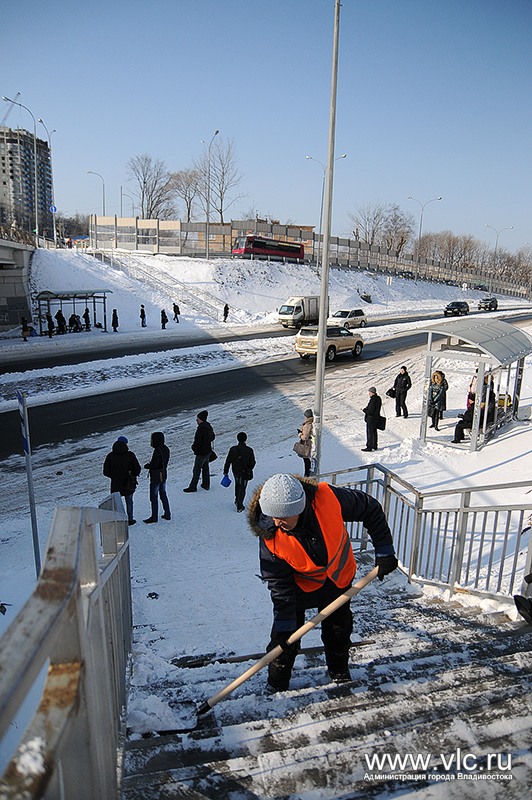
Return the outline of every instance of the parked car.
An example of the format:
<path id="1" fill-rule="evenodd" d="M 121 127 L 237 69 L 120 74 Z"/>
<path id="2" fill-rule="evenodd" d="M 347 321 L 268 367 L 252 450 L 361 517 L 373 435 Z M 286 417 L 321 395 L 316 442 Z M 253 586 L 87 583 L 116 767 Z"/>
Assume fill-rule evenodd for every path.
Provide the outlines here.
<path id="1" fill-rule="evenodd" d="M 453 316 L 465 315 L 469 313 L 469 306 L 467 302 L 463 301 L 453 301 L 446 306 L 444 310 L 444 316 Z"/>
<path id="2" fill-rule="evenodd" d="M 363 348 L 363 341 L 358 334 L 356 334 L 346 328 L 337 326 L 327 326 L 326 332 L 325 349 L 325 355 L 326 361 L 331 362 L 335 360 L 337 354 L 349 351 L 355 357 L 360 356 Z M 308 326 L 300 329 L 295 338 L 295 348 L 302 359 L 307 359 L 312 355 L 316 355 L 318 350 L 318 326 Z"/>
<path id="3" fill-rule="evenodd" d="M 497 298 L 488 296 L 481 299 L 478 304 L 478 310 L 494 311 L 498 309 L 498 303 Z"/>
<path id="4" fill-rule="evenodd" d="M 335 312 L 332 316 L 327 319 L 327 325 L 333 326 L 336 325 L 342 326 L 349 329 L 363 327 L 367 326 L 367 319 L 363 309 L 352 309 L 348 310 L 340 310 Z"/>

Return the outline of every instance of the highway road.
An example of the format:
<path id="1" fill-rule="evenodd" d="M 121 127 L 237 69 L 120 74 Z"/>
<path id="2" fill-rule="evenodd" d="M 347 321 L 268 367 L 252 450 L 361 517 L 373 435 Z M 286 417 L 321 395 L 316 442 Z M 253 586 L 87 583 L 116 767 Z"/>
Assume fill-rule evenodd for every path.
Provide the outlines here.
<path id="1" fill-rule="evenodd" d="M 123 426 L 163 417 L 174 412 L 197 411 L 198 398 L 209 398 L 209 406 L 237 398 L 249 397 L 275 388 L 313 379 L 315 371 L 315 358 L 305 361 L 295 356 L 256 366 L 185 378 L 174 381 L 144 385 L 128 389 L 30 407 L 29 412 L 32 449 L 44 445 L 50 445 L 68 440 L 78 440 L 97 432 L 113 431 Z M 426 343 L 426 334 L 420 333 L 365 345 L 360 361 L 372 360 L 395 351 L 402 360 L 405 350 Z M 0 459 L 21 451 L 21 437 L 18 410 L 0 415 L 2 433 L 0 437 Z M 350 355 L 340 356 L 333 364 L 327 364 L 327 372 L 335 370 L 356 369 L 357 363 Z"/>

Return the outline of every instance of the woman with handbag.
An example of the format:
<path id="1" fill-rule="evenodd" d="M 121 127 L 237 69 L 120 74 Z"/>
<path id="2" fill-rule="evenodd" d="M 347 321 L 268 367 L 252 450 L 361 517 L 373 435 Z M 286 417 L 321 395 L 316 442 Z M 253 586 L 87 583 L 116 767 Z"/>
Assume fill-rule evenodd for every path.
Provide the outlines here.
<path id="1" fill-rule="evenodd" d="M 311 473 L 312 462 L 311 458 L 313 442 L 313 428 L 314 418 L 312 409 L 307 409 L 304 413 L 304 420 L 300 429 L 298 429 L 299 440 L 295 444 L 293 449 L 303 459 L 304 465 L 304 477 L 309 477 Z"/>
<path id="2" fill-rule="evenodd" d="M 150 484 L 150 492 L 151 514 L 149 518 L 142 520 L 148 524 L 158 522 L 158 499 L 160 498 L 163 508 L 162 518 L 166 520 L 171 520 L 171 514 L 168 498 L 166 492 L 167 466 L 169 461 L 170 453 L 169 449 L 165 443 L 164 433 L 160 432 L 154 432 L 151 436 L 150 444 L 153 449 L 152 459 L 143 466 L 149 470 Z"/>
<path id="3" fill-rule="evenodd" d="M 237 434 L 237 440 L 238 444 L 231 447 L 228 453 L 223 470 L 224 476 L 228 476 L 229 468 L 231 468 L 233 473 L 235 486 L 235 504 L 238 513 L 244 511 L 244 500 L 247 487 L 248 481 L 253 479 L 253 469 L 256 464 L 255 457 L 253 449 L 246 444 L 247 435 L 244 431 Z"/>
<path id="4" fill-rule="evenodd" d="M 103 467 L 103 474 L 111 480 L 110 493 L 117 492 L 124 497 L 129 525 L 134 525 L 136 521 L 133 516 L 133 497 L 137 484 L 137 479 L 141 472 L 141 466 L 135 454 L 128 449 L 128 439 L 124 436 L 119 436 L 117 440 L 113 445 L 111 452 L 106 456 Z"/>

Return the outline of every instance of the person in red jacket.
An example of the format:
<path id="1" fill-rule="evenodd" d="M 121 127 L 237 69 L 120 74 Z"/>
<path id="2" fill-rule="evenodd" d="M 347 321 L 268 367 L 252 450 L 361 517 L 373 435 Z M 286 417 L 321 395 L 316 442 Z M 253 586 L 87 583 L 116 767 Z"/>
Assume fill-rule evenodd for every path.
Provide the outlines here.
<path id="1" fill-rule="evenodd" d="M 269 665 L 267 691 L 284 691 L 288 688 L 293 666 L 300 644 L 286 645 L 286 640 L 304 621 L 306 608 L 317 608 L 319 612 L 351 586 L 356 570 L 356 564 L 344 521 L 362 521 L 374 546 L 379 580 L 398 567 L 391 534 L 383 509 L 379 502 L 364 492 L 285 474 L 277 474 L 268 479 L 255 493 L 250 504 L 248 515 L 252 531 L 259 537 L 261 577 L 268 584 L 273 606 L 273 622 L 268 651 L 278 645 L 285 646 L 284 652 Z M 351 680 L 348 665 L 353 619 L 348 601 L 321 623 L 321 633 L 329 676 L 334 682 L 345 682 Z"/>

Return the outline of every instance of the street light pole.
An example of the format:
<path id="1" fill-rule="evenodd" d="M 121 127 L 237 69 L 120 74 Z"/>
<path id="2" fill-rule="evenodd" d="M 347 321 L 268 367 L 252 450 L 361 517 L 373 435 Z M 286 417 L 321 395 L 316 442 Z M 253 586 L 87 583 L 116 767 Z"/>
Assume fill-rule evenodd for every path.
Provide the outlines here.
<path id="1" fill-rule="evenodd" d="M 209 143 L 208 150 L 207 175 L 206 209 L 206 237 L 205 256 L 208 261 L 210 255 L 209 241 L 210 229 L 210 183 L 211 161 L 211 148 L 215 137 L 219 134 L 218 128 L 214 133 Z"/>
<path id="2" fill-rule="evenodd" d="M 123 195 L 127 197 L 131 200 L 132 204 L 132 217 L 136 216 L 135 215 L 135 209 L 134 198 L 128 193 L 123 191 L 122 186 L 120 188 L 120 212 L 121 218 L 123 215 L 123 199 L 122 201 Z"/>
<path id="3" fill-rule="evenodd" d="M 318 248 L 316 256 L 316 273 L 319 277 L 320 252 L 321 242 L 322 226 L 323 210 L 325 186 L 326 168 L 322 162 L 315 158 L 309 155 L 305 155 L 306 159 L 312 160 L 321 165 L 323 172 L 322 184 L 321 199 L 320 209 L 319 232 Z M 346 158 L 348 154 L 344 154 L 334 159 L 335 161 Z"/>
<path id="4" fill-rule="evenodd" d="M 337 82 L 338 76 L 338 50 L 340 15 L 340 0 L 335 0 L 331 88 L 329 119 L 328 152 L 326 175 L 321 284 L 319 312 L 318 343 L 315 384 L 314 413 L 314 433 L 315 439 L 314 474 L 320 475 L 323 419 L 323 403 L 325 367 L 325 342 L 327 323 L 329 279 L 330 243 L 332 216 L 332 206 L 336 117 Z"/>
<path id="5" fill-rule="evenodd" d="M 102 216 L 106 217 L 105 196 L 105 183 L 104 179 L 102 175 L 96 172 L 88 170 L 86 174 L 94 174 L 98 176 L 102 181 Z"/>
<path id="6" fill-rule="evenodd" d="M 499 235 L 504 231 L 513 229 L 513 226 L 506 227 L 498 230 L 491 226 L 485 223 L 485 227 L 489 228 L 496 233 L 496 238 L 494 251 L 493 262 L 493 269 L 490 273 L 489 288 L 489 294 L 491 294 L 492 289 L 492 285 L 493 275 L 496 269 L 496 260 L 497 256 L 498 248 Z"/>
<path id="7" fill-rule="evenodd" d="M 432 202 L 440 201 L 444 198 L 441 196 L 431 199 L 423 203 L 419 200 L 411 195 L 407 195 L 407 199 L 412 199 L 420 205 L 421 209 L 418 238 L 417 246 L 416 263 L 416 267 L 415 280 L 417 283 L 419 272 L 420 250 L 420 245 L 422 233 L 423 219 L 424 210 L 425 206 Z"/>
<path id="8" fill-rule="evenodd" d="M 43 125 L 47 134 L 50 154 L 51 182 L 51 204 L 55 209 L 54 188 L 53 168 L 52 151 L 52 137 L 53 133 L 57 132 L 55 128 L 50 132 L 41 117 L 37 120 Z M 57 239 L 56 216 L 56 212 L 52 210 L 54 244 L 54 247 L 57 248 Z"/>
<path id="9" fill-rule="evenodd" d="M 33 119 L 34 131 L 34 198 L 35 227 L 36 245 L 37 249 L 39 246 L 39 226 L 38 203 L 38 180 L 37 157 L 37 145 L 36 122 L 35 117 L 29 108 L 20 102 L 13 100 L 3 95 L 2 99 L 6 102 L 14 104 L 28 111 Z"/>

